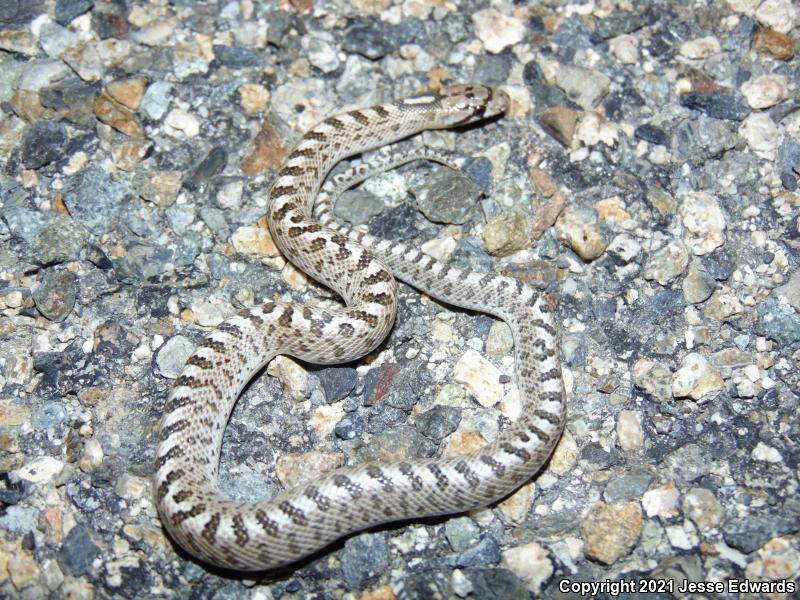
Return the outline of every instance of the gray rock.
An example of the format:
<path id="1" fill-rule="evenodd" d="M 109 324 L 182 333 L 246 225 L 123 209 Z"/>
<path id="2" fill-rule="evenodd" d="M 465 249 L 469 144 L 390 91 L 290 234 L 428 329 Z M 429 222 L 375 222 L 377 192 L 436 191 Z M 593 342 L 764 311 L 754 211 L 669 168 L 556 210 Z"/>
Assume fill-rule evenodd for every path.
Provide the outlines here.
<path id="1" fill-rule="evenodd" d="M 664 463 L 667 467 L 669 476 L 673 478 L 679 483 L 689 483 L 698 479 L 704 475 L 710 472 L 711 468 L 707 457 L 704 456 L 700 447 L 692 442 L 682 447 L 675 450 L 665 457 Z"/>
<path id="2" fill-rule="evenodd" d="M 35 407 L 32 411 L 31 416 L 31 426 L 35 429 L 47 429 L 57 427 L 66 421 L 68 417 L 67 413 L 62 403 L 57 401 L 52 401 Z"/>
<path id="3" fill-rule="evenodd" d="M 24 63 L 15 59 L 13 55 L 5 55 L 0 55 L 0 102 L 8 102 L 12 98 L 16 88 L 16 83 L 18 78 L 24 67 Z"/>
<path id="4" fill-rule="evenodd" d="M 399 600 L 417 600 L 421 599 L 430 600 L 450 600 L 453 596 L 451 577 L 443 571 L 424 571 L 423 572 L 413 573 L 408 575 L 395 584 L 394 591 Z"/>
<path id="5" fill-rule="evenodd" d="M 86 83 L 78 78 L 70 78 L 60 82 L 55 86 L 43 89 L 40 93 L 40 100 L 43 106 L 56 110 L 67 120 L 80 125 L 87 125 L 94 121 L 95 117 L 93 106 L 95 97 L 98 92 L 97 87 Z"/>
<path id="6" fill-rule="evenodd" d="M 477 544 L 458 554 L 442 558 L 442 563 L 454 567 L 469 567 L 490 565 L 499 563 L 501 557 L 499 548 L 494 540 L 490 537 L 486 537 Z"/>
<path id="7" fill-rule="evenodd" d="M 101 550 L 92 540 L 86 528 L 81 525 L 77 525 L 71 529 L 58 553 L 58 561 L 63 570 L 69 574 L 78 577 L 89 574 L 93 560 L 100 554 Z"/>
<path id="8" fill-rule="evenodd" d="M 63 191 L 63 198 L 73 218 L 96 235 L 100 235 L 108 229 L 109 222 L 117 217 L 121 210 L 123 201 L 128 193 L 126 186 L 113 180 L 110 175 L 98 166 L 90 165 L 68 178 L 65 183 Z"/>
<path id="9" fill-rule="evenodd" d="M 388 565 L 388 551 L 385 539 L 382 534 L 362 534 L 347 540 L 340 556 L 341 560 L 341 570 L 345 582 L 350 589 L 362 589 L 368 580 L 384 572 Z"/>
<path id="10" fill-rule="evenodd" d="M 0 515 L 0 528 L 15 534 L 25 534 L 36 529 L 39 511 L 37 509 L 20 506 L 10 506 L 4 509 L 4 514 Z"/>
<path id="11" fill-rule="evenodd" d="M 349 412 L 335 425 L 334 430 L 335 435 L 341 439 L 346 440 L 351 440 L 359 438 L 363 435 L 365 425 L 363 417 L 357 413 L 353 412 Z"/>
<path id="12" fill-rule="evenodd" d="M 29 255 L 31 260 L 37 264 L 44 266 L 48 266 L 78 259 L 81 250 L 86 246 L 87 232 L 70 219 L 58 215 L 36 234 L 31 244 Z"/>
<path id="13" fill-rule="evenodd" d="M 176 335 L 171 338 L 160 347 L 156 356 L 155 361 L 162 376 L 172 379 L 177 378 L 185 363 L 195 348 L 195 344 L 184 336 Z"/>
<path id="14" fill-rule="evenodd" d="M 169 106 L 171 99 L 172 84 L 164 81 L 156 81 L 149 85 L 143 96 L 140 104 L 140 108 L 146 116 L 155 121 L 160 120 L 166 112 Z"/>
<path id="15" fill-rule="evenodd" d="M 432 439 L 437 441 L 442 439 L 457 429 L 461 419 L 461 409 L 457 407 L 439 405 L 419 415 L 416 420 L 416 428 L 423 434 Z"/>
<path id="16" fill-rule="evenodd" d="M 22 143 L 21 153 L 23 163 L 27 169 L 38 169 L 58 159 L 62 154 L 68 138 L 66 129 L 62 123 L 51 121 L 42 121 L 31 126 L 26 133 Z"/>
<path id="17" fill-rule="evenodd" d="M 64 26 L 68 25 L 72 20 L 90 10 L 94 4 L 94 0 L 57 0 L 55 8 L 55 19 L 57 23 Z"/>
<path id="18" fill-rule="evenodd" d="M 669 146 L 672 153 L 676 160 L 697 162 L 720 155 L 725 151 L 735 147 L 738 138 L 736 132 L 725 122 L 702 115 L 698 118 L 684 121 L 673 128 Z"/>
<path id="19" fill-rule="evenodd" d="M 348 367 L 329 367 L 318 372 L 318 376 L 325 395 L 325 401 L 328 403 L 336 402 L 348 396 L 355 386 L 358 380 L 358 376 L 355 369 Z"/>
<path id="20" fill-rule="evenodd" d="M 417 204 L 420 210 L 429 220 L 440 223 L 457 224 L 463 224 L 470 220 L 482 192 L 480 188 L 468 178 L 457 172 L 446 168 L 436 168 L 425 179 L 424 187 L 417 188 L 412 190 L 417 199 Z"/>
<path id="21" fill-rule="evenodd" d="M 531 596 L 522 580 L 510 571 L 506 569 L 470 569 L 463 572 L 473 587 L 472 598 L 484 600 L 528 600 Z"/>
<path id="22" fill-rule="evenodd" d="M 227 241 L 230 236 L 230 229 L 225 218 L 225 214 L 222 210 L 212 207 L 202 207 L 200 210 L 200 217 L 203 221 L 220 241 Z"/>
<path id="23" fill-rule="evenodd" d="M 606 486 L 603 495 L 608 504 L 614 504 L 634 500 L 639 500 L 647 490 L 654 477 L 651 473 L 643 470 L 635 470 L 613 479 Z"/>
<path id="24" fill-rule="evenodd" d="M 359 54 L 372 60 L 377 60 L 394 51 L 395 47 L 394 41 L 388 33 L 387 28 L 382 22 L 377 21 L 368 24 L 351 26 L 345 33 L 343 44 L 343 48 L 346 52 Z"/>
<path id="25" fill-rule="evenodd" d="M 47 218 L 39 212 L 23 206 L 8 206 L 0 211 L 0 215 L 8 228 L 8 231 L 11 235 L 22 239 L 29 243 L 33 242 L 37 234 L 47 225 Z"/>
<path id="26" fill-rule="evenodd" d="M 262 60 L 262 54 L 248 48 L 236 46 L 220 45 L 215 45 L 213 48 L 216 62 L 233 69 L 239 69 L 256 66 L 260 64 Z"/>
<path id="27" fill-rule="evenodd" d="M 381 213 L 385 208 L 382 200 L 370 192 L 362 189 L 356 189 L 345 191 L 337 201 L 334 209 L 334 213 L 337 219 L 356 225 L 367 223 L 373 217 Z"/>
<path id="28" fill-rule="evenodd" d="M 469 517 L 464 516 L 448 519 L 445 525 L 445 534 L 453 550 L 460 553 L 473 546 L 480 536 L 480 529 L 476 523 Z"/>
<path id="29" fill-rule="evenodd" d="M 189 226 L 193 223 L 196 217 L 196 211 L 195 207 L 189 204 L 179 204 L 175 203 L 166 209 L 165 213 L 172 229 L 179 234 L 184 233 Z"/>
<path id="30" fill-rule="evenodd" d="M 778 516 L 763 516 L 749 515 L 742 518 L 732 516 L 722 527 L 723 538 L 728 545 L 748 554 L 760 548 L 770 540 L 776 537 L 797 532 L 800 528 L 800 521 Z"/>
<path id="31" fill-rule="evenodd" d="M 800 341 L 800 316 L 789 307 L 774 298 L 769 298 L 757 306 L 757 320 L 755 326 L 757 332 L 776 341 L 781 344 L 788 345 L 794 344 Z"/>
<path id="32" fill-rule="evenodd" d="M 713 118 L 727 120 L 741 121 L 749 115 L 751 110 L 744 99 L 738 95 L 732 95 L 719 92 L 688 92 L 680 95 L 680 102 L 682 106 L 701 112 Z"/>
<path id="33" fill-rule="evenodd" d="M 73 273 L 63 270 L 47 270 L 41 282 L 32 291 L 32 297 L 39 312 L 49 320 L 57 322 L 63 321 L 73 309 L 77 296 L 77 278 Z"/>

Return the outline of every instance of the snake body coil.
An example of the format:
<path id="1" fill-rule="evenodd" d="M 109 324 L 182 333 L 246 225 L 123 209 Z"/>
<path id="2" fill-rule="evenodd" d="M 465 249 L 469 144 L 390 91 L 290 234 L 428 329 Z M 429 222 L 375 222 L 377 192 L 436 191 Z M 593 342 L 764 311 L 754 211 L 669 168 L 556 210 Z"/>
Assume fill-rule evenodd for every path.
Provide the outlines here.
<path id="1" fill-rule="evenodd" d="M 208 563 L 245 571 L 263 570 L 291 563 L 352 532 L 386 522 L 466 511 L 493 502 L 525 483 L 549 456 L 563 429 L 565 412 L 552 301 L 517 280 L 495 274 L 468 272 L 446 265 L 405 244 L 381 240 L 333 222 L 328 202 L 311 211 L 328 171 L 344 157 L 376 148 L 425 130 L 469 123 L 504 112 L 508 97 L 482 85 L 458 85 L 446 90 L 331 116 L 305 134 L 280 169 L 269 196 L 269 226 L 275 241 L 285 256 L 299 268 L 339 293 L 345 306 L 334 309 L 269 302 L 228 319 L 199 345 L 176 381 L 165 406 L 155 458 L 155 499 L 163 524 L 174 539 L 190 553 Z M 267 500 L 248 504 L 229 500 L 218 490 L 217 477 L 223 432 L 237 398 L 252 376 L 276 355 L 287 354 L 317 364 L 334 364 L 353 360 L 373 350 L 390 331 L 396 312 L 396 284 L 392 274 L 445 303 L 492 314 L 507 322 L 514 335 L 516 380 L 524 406 L 520 420 L 506 427 L 495 442 L 465 456 L 368 464 L 340 469 Z"/>

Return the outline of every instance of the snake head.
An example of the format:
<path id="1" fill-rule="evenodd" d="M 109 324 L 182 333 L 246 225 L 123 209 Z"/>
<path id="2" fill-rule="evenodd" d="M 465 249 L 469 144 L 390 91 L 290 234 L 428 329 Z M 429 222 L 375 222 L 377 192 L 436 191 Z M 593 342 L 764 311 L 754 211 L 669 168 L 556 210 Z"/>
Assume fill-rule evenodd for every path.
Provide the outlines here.
<path id="1" fill-rule="evenodd" d="M 443 128 L 472 123 L 493 117 L 503 113 L 507 110 L 509 102 L 508 95 L 504 92 L 491 87 L 479 84 L 458 84 L 443 88 L 440 92 L 422 95 L 406 99 L 403 104 L 425 111 L 430 110 L 432 123 L 428 127 L 437 128 Z"/>

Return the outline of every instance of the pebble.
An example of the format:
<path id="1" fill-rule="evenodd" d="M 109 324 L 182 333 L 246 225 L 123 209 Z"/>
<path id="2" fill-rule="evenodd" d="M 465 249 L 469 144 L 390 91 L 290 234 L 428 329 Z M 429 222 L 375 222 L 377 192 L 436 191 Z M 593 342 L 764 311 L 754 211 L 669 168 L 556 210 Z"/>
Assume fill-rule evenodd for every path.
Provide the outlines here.
<path id="1" fill-rule="evenodd" d="M 682 288 L 685 300 L 690 304 L 697 304 L 705 301 L 711 296 L 716 287 L 716 281 L 699 260 L 693 260 L 690 264 L 685 278 L 682 283 Z"/>
<path id="2" fill-rule="evenodd" d="M 742 304 L 736 296 L 726 293 L 721 290 L 717 290 L 712 295 L 708 302 L 704 311 L 704 317 L 717 321 L 722 321 L 732 316 L 743 312 L 743 308 Z"/>
<path id="3" fill-rule="evenodd" d="M 724 232 L 726 224 L 724 215 L 716 198 L 707 192 L 690 192 L 683 197 L 679 209 L 679 213 L 686 228 L 691 235 L 688 241 L 694 255 L 701 255 L 708 254 L 724 244 L 725 240 Z"/>
<path id="4" fill-rule="evenodd" d="M 143 76 L 120 79 L 109 82 L 106 86 L 105 90 L 108 95 L 115 100 L 131 110 L 137 110 L 141 103 L 142 99 L 147 87 L 147 81 Z"/>
<path id="5" fill-rule="evenodd" d="M 756 310 L 757 316 L 755 327 L 756 332 L 787 346 L 800 341 L 800 315 L 774 298 L 769 298 L 758 305 Z"/>
<path id="6" fill-rule="evenodd" d="M 796 271 L 790 275 L 789 281 L 785 284 L 774 289 L 774 295 L 781 301 L 789 304 L 800 314 L 800 271 Z"/>
<path id="7" fill-rule="evenodd" d="M 735 517 L 727 519 L 722 528 L 723 538 L 728 545 L 746 554 L 753 552 L 761 548 L 771 540 L 785 534 L 796 532 L 798 528 L 797 520 L 789 517 L 765 515 L 749 515 L 742 517 Z"/>
<path id="8" fill-rule="evenodd" d="M 644 438 L 641 422 L 641 415 L 638 411 L 622 410 L 618 412 L 617 421 L 617 440 L 620 447 L 624 450 L 636 450 L 642 446 Z"/>
<path id="9" fill-rule="evenodd" d="M 64 148 L 69 140 L 66 129 L 62 123 L 51 121 L 43 121 L 32 125 L 27 131 L 22 143 L 21 153 L 24 166 L 29 169 L 38 169 L 51 163 L 62 157 Z"/>
<path id="10" fill-rule="evenodd" d="M 140 106 L 143 113 L 149 118 L 154 121 L 160 120 L 166 112 L 169 106 L 171 99 L 172 84 L 164 81 L 155 81 L 149 85 L 141 99 Z"/>
<path id="11" fill-rule="evenodd" d="M 680 54 L 687 58 L 695 60 L 701 60 L 707 58 L 720 52 L 721 48 L 719 40 L 715 37 L 711 36 L 699 38 L 682 43 L 679 48 Z"/>
<path id="12" fill-rule="evenodd" d="M 308 58 L 312 65 L 324 73 L 331 73 L 337 70 L 341 65 L 335 49 L 330 43 L 318 38 L 308 38 L 307 47 Z"/>
<path id="13" fill-rule="evenodd" d="M 562 105 L 556 105 L 545 110 L 537 115 L 537 120 L 544 129 L 549 134 L 566 147 L 571 147 L 573 138 L 577 124 L 579 115 L 577 112 Z"/>
<path id="14" fill-rule="evenodd" d="M 7 571 L 12 583 L 17 590 L 20 591 L 34 584 L 40 577 L 40 570 L 36 562 L 28 552 L 23 551 L 19 551 L 8 560 L 6 564 Z"/>
<path id="15" fill-rule="evenodd" d="M 710 117 L 728 120 L 741 121 L 750 114 L 751 110 L 740 97 L 720 92 L 688 92 L 680 95 L 680 101 L 681 105 L 693 110 L 699 111 Z"/>
<path id="16" fill-rule="evenodd" d="M 691 489 L 683 496 L 682 503 L 682 508 L 684 515 L 692 520 L 701 531 L 709 530 L 718 528 L 722 523 L 725 517 L 725 509 L 719 502 L 711 491 L 705 488 L 697 487 Z"/>
<path id="17" fill-rule="evenodd" d="M 698 445 L 693 443 L 689 443 L 671 452 L 665 458 L 664 464 L 666 468 L 665 476 L 675 479 L 680 484 L 695 481 L 710 472 L 711 468 L 708 457 L 703 455 L 703 453 Z"/>
<path id="18" fill-rule="evenodd" d="M 254 226 L 242 226 L 237 229 L 231 237 L 231 242 L 237 252 L 248 255 L 268 257 L 275 257 L 281 255 L 273 241 L 268 229 Z"/>
<path id="19" fill-rule="evenodd" d="M 458 224 L 463 224 L 470 220 L 480 197 L 483 193 L 481 189 L 468 178 L 450 169 L 440 168 L 432 172 L 425 180 L 425 186 L 419 189 L 412 189 L 412 193 L 416 196 L 418 209 L 430 220 L 439 223 Z"/>
<path id="20" fill-rule="evenodd" d="M 393 52 L 396 48 L 393 38 L 381 22 L 366 24 L 357 24 L 349 28 L 345 33 L 342 46 L 346 52 L 358 54 L 374 61 L 378 60 Z"/>
<path id="21" fill-rule="evenodd" d="M 759 27 L 754 34 L 752 44 L 752 48 L 761 54 L 775 58 L 779 60 L 788 61 L 794 57 L 795 51 L 795 46 L 791 37 L 768 27 Z"/>
<path id="22" fill-rule="evenodd" d="M 667 484 L 650 490 L 645 493 L 642 498 L 642 505 L 648 517 L 657 517 L 663 521 L 675 518 L 680 514 L 678 509 L 680 496 L 679 491 L 673 482 L 668 482 Z"/>
<path id="23" fill-rule="evenodd" d="M 771 540 L 758 550 L 758 557 L 748 564 L 744 572 L 746 578 L 752 581 L 790 581 L 800 570 L 800 553 L 793 545 L 789 538 L 784 537 Z"/>
<path id="24" fill-rule="evenodd" d="M 195 344 L 186 337 L 179 335 L 175 335 L 168 340 L 159 348 L 155 358 L 155 362 L 160 374 L 164 377 L 171 379 L 177 378 L 187 360 L 194 350 Z"/>
<path id="25" fill-rule="evenodd" d="M 130 109 L 114 99 L 106 93 L 102 93 L 96 99 L 94 105 L 94 110 L 95 114 L 100 121 L 131 137 L 139 138 L 144 136 L 144 131 L 140 122 L 134 113 Z"/>
<path id="26" fill-rule="evenodd" d="M 643 469 L 635 468 L 633 470 L 623 475 L 610 480 L 606 486 L 603 495 L 606 502 L 610 504 L 616 504 L 636 500 L 642 497 L 652 482 L 654 477 L 651 473 Z"/>
<path id="27" fill-rule="evenodd" d="M 351 589 L 362 589 L 368 580 L 384 572 L 388 565 L 388 549 L 383 534 L 373 534 L 365 533 L 347 539 L 340 554 L 342 576 L 347 587 Z"/>
<path id="28" fill-rule="evenodd" d="M 490 407 L 498 403 L 502 398 L 502 389 L 499 384 L 502 373 L 491 363 L 473 349 L 468 349 L 457 362 L 453 370 L 453 380 L 464 385 L 475 398 L 481 406 Z"/>
<path id="29" fill-rule="evenodd" d="M 172 205 L 175 201 L 182 186 L 182 182 L 183 174 L 179 171 L 152 171 L 148 172 L 140 172 L 135 174 L 132 181 L 133 186 L 141 197 L 146 200 L 155 204 L 161 208 L 166 208 Z"/>
<path id="30" fill-rule="evenodd" d="M 174 137 L 180 137 L 193 138 L 198 136 L 200 132 L 200 121 L 193 115 L 182 109 L 175 108 L 168 113 L 164 122 L 165 130 L 168 134 Z"/>
<path id="31" fill-rule="evenodd" d="M 71 313 L 76 301 L 78 292 L 77 277 L 70 271 L 47 269 L 40 283 L 32 289 L 31 295 L 40 313 L 48 319 L 55 322 L 62 322 Z"/>
<path id="32" fill-rule="evenodd" d="M 690 398 L 694 400 L 699 400 L 705 395 L 723 389 L 723 379 L 703 355 L 696 353 L 690 353 L 683 358 L 680 368 L 674 374 L 672 380 L 672 393 L 677 398 Z"/>
<path id="33" fill-rule="evenodd" d="M 520 42 L 526 34 L 526 27 L 524 22 L 519 18 L 508 16 L 493 8 L 488 8 L 476 12 L 470 17 L 475 28 L 475 34 L 482 43 L 488 52 L 496 54 L 501 52 L 506 48 Z"/>
<path id="34" fill-rule="evenodd" d="M 554 572 L 554 567 L 547 550 L 536 542 L 531 542 L 526 544 L 511 548 L 502 552 L 501 566 L 509 570 L 521 580 L 528 591 L 534 594 L 540 594 L 543 585 L 547 582 Z"/>
<path id="35" fill-rule="evenodd" d="M 614 57 L 623 64 L 636 64 L 639 60 L 639 41 L 634 35 L 624 34 L 609 40 L 609 48 Z"/>
<path id="36" fill-rule="evenodd" d="M 94 0 L 57 0 L 55 7 L 55 21 L 61 25 L 66 26 L 79 16 L 90 10 L 94 4 Z"/>
<path id="37" fill-rule="evenodd" d="M 768 463 L 777 464 L 783 462 L 783 458 L 778 450 L 759 441 L 751 453 L 751 457 L 756 460 Z"/>
<path id="38" fill-rule="evenodd" d="M 566 65 L 562 65 L 554 74 L 555 83 L 567 94 L 568 98 L 585 111 L 590 111 L 596 107 L 610 91 L 611 80 L 599 71 Z"/>
<path id="39" fill-rule="evenodd" d="M 238 89 L 240 100 L 240 105 L 247 115 L 256 115 L 264 112 L 268 104 L 270 96 L 269 91 L 263 86 L 259 84 L 243 84 Z"/>
<path id="40" fill-rule="evenodd" d="M 555 229 L 557 238 L 572 249 L 585 261 L 590 261 L 602 255 L 607 246 L 598 219 L 597 213 L 593 208 L 567 207 L 561 214 L 555 224 Z"/>
<path id="41" fill-rule="evenodd" d="M 311 377 L 307 370 L 291 358 L 281 355 L 279 355 L 270 362 L 267 369 L 268 374 L 278 379 L 282 386 L 284 393 L 296 402 L 302 402 L 310 398 L 312 390 L 312 382 Z"/>
<path id="42" fill-rule="evenodd" d="M 581 520 L 581 530 L 584 543 L 584 554 L 591 559 L 609 565 L 614 563 L 633 548 L 637 542 L 643 527 L 641 511 L 637 502 L 629 502 L 609 505 L 599 501 Z"/>
<path id="43" fill-rule="evenodd" d="M 683 273 L 689 261 L 689 254 L 688 250 L 684 244 L 678 241 L 668 243 L 658 250 L 650 254 L 644 265 L 643 272 L 644 278 L 648 280 L 654 280 L 662 285 L 666 285 Z"/>
<path id="44" fill-rule="evenodd" d="M 792 29 L 798 18 L 798 9 L 795 3 L 791 0 L 764 0 L 755 11 L 755 17 L 757 21 L 782 33 L 789 33 Z"/>
<path id="45" fill-rule="evenodd" d="M 58 552 L 58 562 L 63 571 L 73 576 L 79 577 L 89 574 L 94 559 L 101 554 L 101 549 L 93 542 L 87 529 L 81 525 L 76 525 L 68 533 L 61 548 Z"/>
<path id="46" fill-rule="evenodd" d="M 115 181 L 101 168 L 95 165 L 90 165 L 66 179 L 62 193 L 64 201 L 72 217 L 96 236 L 105 232 L 109 225 L 111 220 L 117 217 L 123 205 L 122 201 L 128 193 L 127 187 L 123 184 Z"/>
<path id="47" fill-rule="evenodd" d="M 765 113 L 754 113 L 745 118 L 739 128 L 739 133 L 746 141 L 748 146 L 755 155 L 765 160 L 774 161 L 776 157 L 776 151 L 778 147 L 780 136 L 778 128 L 769 115 Z"/>
<path id="48" fill-rule="evenodd" d="M 530 229 L 530 219 L 520 212 L 512 212 L 499 215 L 490 219 L 484 227 L 482 238 L 487 251 L 491 255 L 500 257 L 509 255 L 531 246 Z"/>
<path id="49" fill-rule="evenodd" d="M 449 435 L 457 429 L 461 419 L 461 409 L 456 407 L 439 405 L 417 416 L 415 423 L 417 429 L 422 433 L 433 440 L 439 441 Z"/>

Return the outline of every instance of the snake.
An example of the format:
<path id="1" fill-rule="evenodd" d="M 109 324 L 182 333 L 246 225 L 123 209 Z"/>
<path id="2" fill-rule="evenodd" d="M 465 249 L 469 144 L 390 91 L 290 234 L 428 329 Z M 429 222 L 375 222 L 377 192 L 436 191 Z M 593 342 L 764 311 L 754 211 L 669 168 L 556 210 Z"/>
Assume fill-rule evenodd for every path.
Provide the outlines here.
<path id="1" fill-rule="evenodd" d="M 564 428 L 566 408 L 559 356 L 555 295 L 539 291 L 517 279 L 498 274 L 467 271 L 434 258 L 409 243 L 378 238 L 334 219 L 332 208 L 338 190 L 400 164 L 421 158 L 448 162 L 429 148 L 385 155 L 380 149 L 426 130 L 460 127 L 504 115 L 510 100 L 504 91 L 478 84 L 454 84 L 393 101 L 331 115 L 305 133 L 284 160 L 269 190 L 268 227 L 278 249 L 297 267 L 338 294 L 340 302 L 294 304 L 271 301 L 238 312 L 209 333 L 188 358 L 165 401 L 155 453 L 153 488 L 158 515 L 170 537 L 201 563 L 239 571 L 263 571 L 283 567 L 321 551 L 340 538 L 377 525 L 464 512 L 497 502 L 530 480 L 548 459 Z M 335 469 L 269 498 L 250 502 L 230 500 L 219 488 L 218 475 L 223 433 L 242 389 L 277 355 L 287 355 L 313 364 L 332 365 L 353 361 L 375 350 L 394 325 L 398 295 L 397 278 L 445 304 L 489 314 L 506 322 L 514 336 L 515 382 L 524 405 L 517 421 L 506 423 L 494 441 L 463 455 L 364 463 Z M 343 159 L 375 150 L 373 157 L 326 183 L 327 174 Z"/>

